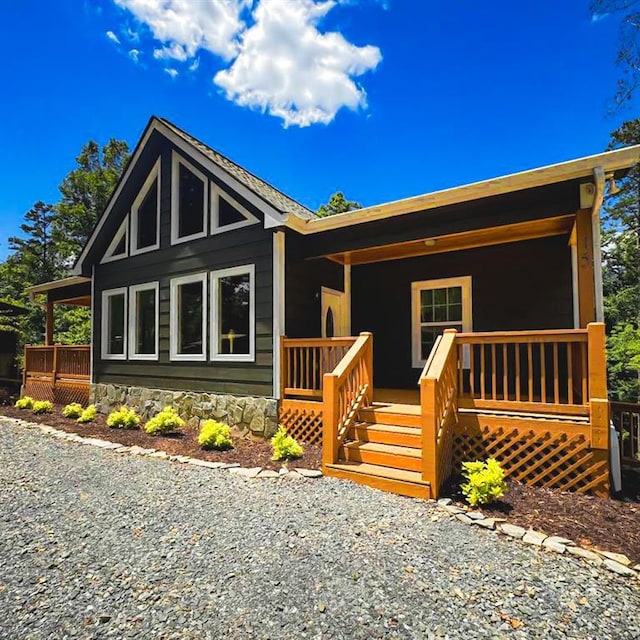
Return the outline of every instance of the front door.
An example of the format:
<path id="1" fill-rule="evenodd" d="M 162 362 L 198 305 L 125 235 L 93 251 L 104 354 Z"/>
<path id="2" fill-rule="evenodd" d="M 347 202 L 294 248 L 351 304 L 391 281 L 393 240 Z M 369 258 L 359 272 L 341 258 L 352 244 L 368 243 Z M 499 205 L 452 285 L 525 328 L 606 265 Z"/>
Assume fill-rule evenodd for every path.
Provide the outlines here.
<path id="1" fill-rule="evenodd" d="M 321 288 L 321 329 L 323 338 L 337 337 L 349 335 L 349 328 L 347 325 L 347 311 L 346 307 L 347 301 L 346 294 L 342 292 L 325 287 Z"/>

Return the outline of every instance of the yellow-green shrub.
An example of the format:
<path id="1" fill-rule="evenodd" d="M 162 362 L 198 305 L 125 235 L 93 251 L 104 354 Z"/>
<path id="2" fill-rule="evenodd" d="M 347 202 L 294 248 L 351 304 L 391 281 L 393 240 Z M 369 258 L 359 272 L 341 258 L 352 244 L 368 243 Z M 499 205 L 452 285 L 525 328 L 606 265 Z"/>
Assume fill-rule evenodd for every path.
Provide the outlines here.
<path id="1" fill-rule="evenodd" d="M 173 407 L 167 406 L 154 417 L 147 421 L 144 427 L 145 432 L 151 435 L 160 435 L 173 432 L 183 427 L 185 423 L 183 419 L 182 420 Z"/>
<path id="2" fill-rule="evenodd" d="M 198 442 L 204 449 L 216 449 L 221 450 L 228 449 L 233 447 L 233 443 L 231 438 L 229 426 L 223 423 L 212 420 L 206 420 L 202 423 L 198 438 Z"/>
<path id="3" fill-rule="evenodd" d="M 14 406 L 19 409 L 33 409 L 34 400 L 31 396 L 24 396 L 16 401 Z"/>
<path id="4" fill-rule="evenodd" d="M 34 401 L 32 409 L 34 414 L 38 414 L 51 413 L 53 410 L 53 406 L 52 402 L 44 400 L 46 401 Z"/>
<path id="5" fill-rule="evenodd" d="M 284 460 L 298 458 L 303 455 L 303 448 L 293 437 L 287 434 L 284 426 L 280 425 L 278 430 L 271 440 L 272 448 L 273 451 L 272 460 Z"/>
<path id="6" fill-rule="evenodd" d="M 95 405 L 88 405 L 81 413 L 81 414 L 77 419 L 77 423 L 85 423 L 92 422 L 95 418 L 97 414 L 97 409 Z"/>
<path id="7" fill-rule="evenodd" d="M 78 403 L 72 403 L 65 406 L 62 411 L 62 414 L 64 417 L 76 419 L 82 415 L 83 411 L 83 407 Z"/>
<path id="8" fill-rule="evenodd" d="M 504 471 L 498 462 L 494 458 L 490 458 L 485 462 L 480 461 L 472 462 L 462 462 L 463 469 L 462 474 L 466 478 L 467 482 L 461 485 L 462 492 L 471 506 L 475 507 L 479 505 L 488 504 L 504 495 L 507 490 L 507 486 L 504 480 Z"/>
<path id="9" fill-rule="evenodd" d="M 111 428 L 128 429 L 133 429 L 137 428 L 140 422 L 140 418 L 134 410 L 121 407 L 119 409 L 110 413 L 107 419 L 107 426 Z"/>

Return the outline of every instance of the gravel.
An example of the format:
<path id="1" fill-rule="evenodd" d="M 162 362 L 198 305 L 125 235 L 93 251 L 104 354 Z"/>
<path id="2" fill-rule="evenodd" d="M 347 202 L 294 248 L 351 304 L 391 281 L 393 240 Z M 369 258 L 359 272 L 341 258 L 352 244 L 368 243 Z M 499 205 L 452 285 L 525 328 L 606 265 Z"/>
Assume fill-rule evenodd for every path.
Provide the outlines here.
<path id="1" fill-rule="evenodd" d="M 640 637 L 640 582 L 593 566 L 579 558 L 551 553 L 484 529 L 463 525 L 430 504 L 331 479 L 246 479 L 227 472 L 145 458 L 52 439 L 35 430 L 0 422 L 0 639 L 125 638 L 184 639 L 199 638 L 605 638 L 628 639 Z"/>

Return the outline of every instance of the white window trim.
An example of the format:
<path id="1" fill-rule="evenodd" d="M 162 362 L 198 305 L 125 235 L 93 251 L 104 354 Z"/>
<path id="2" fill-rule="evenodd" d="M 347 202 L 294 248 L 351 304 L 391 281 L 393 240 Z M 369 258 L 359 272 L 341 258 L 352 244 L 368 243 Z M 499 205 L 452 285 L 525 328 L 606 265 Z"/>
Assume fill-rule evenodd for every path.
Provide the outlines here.
<path id="1" fill-rule="evenodd" d="M 102 299 L 101 318 L 101 358 L 104 360 L 127 360 L 127 330 L 128 310 L 127 287 L 121 287 L 102 291 Z M 113 354 L 109 353 L 109 337 L 108 333 L 109 325 L 109 304 L 108 299 L 117 295 L 124 295 L 124 316 L 123 339 L 123 354 Z"/>
<path id="2" fill-rule="evenodd" d="M 215 183 L 211 182 L 211 234 L 216 234 L 223 233 L 255 224 L 259 222 L 258 218 L 251 213 L 231 196 L 220 189 Z M 219 198 L 223 198 L 245 217 L 245 220 L 219 227 Z"/>
<path id="3" fill-rule="evenodd" d="M 201 272 L 171 279 L 170 284 L 170 360 L 175 361 L 207 361 L 207 286 L 208 276 L 207 272 Z M 179 326 L 178 291 L 179 286 L 195 282 L 201 282 L 203 288 L 202 331 L 202 352 L 197 354 L 182 354 L 178 353 L 179 336 L 178 331 Z"/>
<path id="4" fill-rule="evenodd" d="M 159 281 L 134 285 L 129 287 L 129 303 L 128 307 L 129 311 L 128 317 L 129 325 L 129 335 L 128 339 L 129 349 L 129 360 L 158 360 L 159 348 Z M 137 327 L 137 293 L 141 291 L 146 291 L 153 290 L 155 294 L 155 349 L 153 354 L 140 354 L 135 352 L 137 341 L 136 331 Z"/>
<path id="5" fill-rule="evenodd" d="M 211 300 L 210 319 L 211 333 L 211 361 L 245 362 L 255 362 L 255 264 L 246 265 L 210 272 Z M 218 329 L 220 324 L 218 314 L 218 280 L 224 277 L 249 274 L 250 295 L 249 306 L 249 354 L 222 354 L 218 352 Z"/>
<path id="6" fill-rule="evenodd" d="M 127 214 L 124 219 L 113 238 L 104 255 L 101 261 L 102 264 L 122 259 L 128 257 L 129 253 L 129 214 Z M 124 235 L 125 241 L 125 248 L 123 253 L 119 254 L 115 254 L 113 253 L 116 247 Z"/>
<path id="7" fill-rule="evenodd" d="M 134 201 L 131 210 L 131 231 L 130 254 L 132 256 L 144 253 L 158 249 L 160 244 L 160 214 L 161 192 L 161 180 L 160 171 L 161 161 L 159 157 Z M 157 178 L 156 242 L 148 247 L 140 248 L 136 247 L 138 232 L 138 210 L 145 198 L 153 183 Z"/>
<path id="8" fill-rule="evenodd" d="M 209 198 L 208 177 L 174 151 L 172 152 L 171 211 L 171 244 L 173 245 L 208 236 L 208 202 Z M 203 230 L 194 234 L 182 237 L 178 235 L 179 229 L 179 168 L 181 164 L 203 182 L 203 200 L 202 223 Z"/>
<path id="9" fill-rule="evenodd" d="M 426 362 L 421 357 L 420 291 L 427 289 L 433 289 L 458 286 L 462 288 L 462 319 L 461 323 L 464 332 L 472 332 L 472 280 L 471 276 L 458 277 L 411 282 L 411 304 L 412 344 L 412 368 L 423 368 Z"/>

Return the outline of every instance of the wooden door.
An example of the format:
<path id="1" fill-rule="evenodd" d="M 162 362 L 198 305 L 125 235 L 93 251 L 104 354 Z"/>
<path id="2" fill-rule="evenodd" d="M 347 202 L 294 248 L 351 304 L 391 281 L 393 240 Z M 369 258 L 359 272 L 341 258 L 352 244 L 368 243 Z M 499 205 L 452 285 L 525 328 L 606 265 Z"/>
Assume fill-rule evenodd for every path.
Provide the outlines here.
<path id="1" fill-rule="evenodd" d="M 323 338 L 337 337 L 349 335 L 349 328 L 346 321 L 347 316 L 346 309 L 347 299 L 345 293 L 322 286 L 321 295 L 321 334 Z"/>

